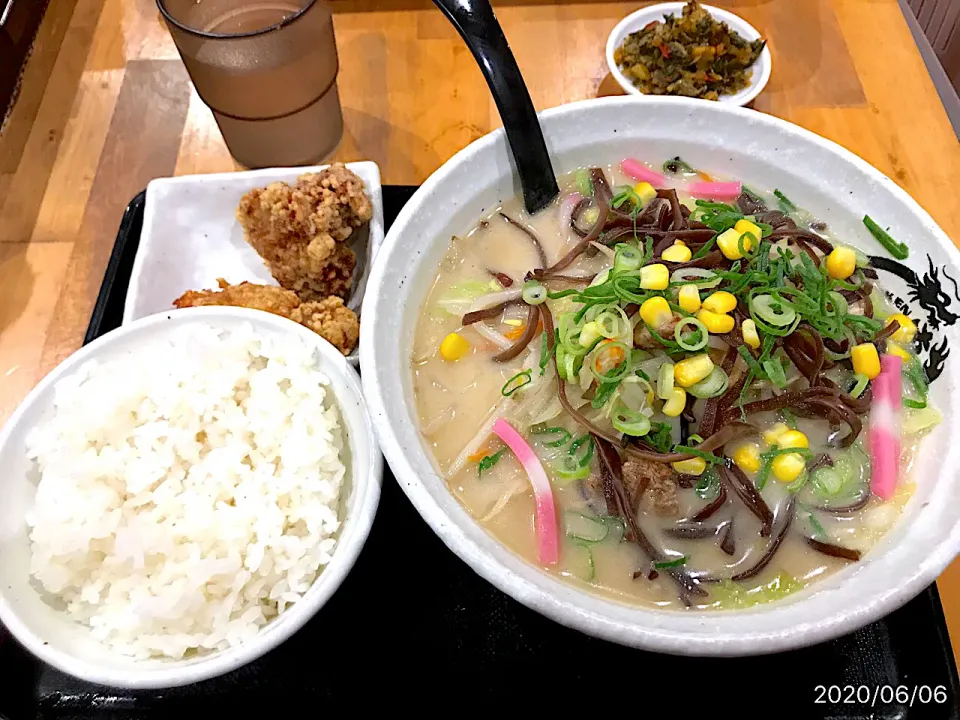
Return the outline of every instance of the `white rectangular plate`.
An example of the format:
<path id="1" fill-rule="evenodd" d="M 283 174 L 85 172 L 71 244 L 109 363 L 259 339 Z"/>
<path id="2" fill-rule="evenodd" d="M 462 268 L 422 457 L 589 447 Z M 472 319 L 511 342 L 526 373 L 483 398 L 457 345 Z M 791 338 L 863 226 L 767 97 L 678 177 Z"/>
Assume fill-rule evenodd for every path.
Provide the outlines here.
<path id="1" fill-rule="evenodd" d="M 217 278 L 223 278 L 232 284 L 243 282 L 278 285 L 259 256 L 246 242 L 235 213 L 241 197 L 250 190 L 277 181 L 293 183 L 301 174 L 320 171 L 328 166 L 294 168 L 282 168 L 230 173 L 186 176 L 153 180 L 147 187 L 143 229 L 126 298 L 123 320 L 124 324 L 143 317 L 172 309 L 173 301 L 188 290 L 217 289 Z M 357 252 L 358 260 L 348 306 L 358 312 L 372 261 L 384 238 L 383 204 L 379 168 L 374 162 L 357 162 L 346 165 L 362 179 L 373 206 L 373 215 L 369 224 L 352 235 L 348 243 Z M 355 365 L 359 362 L 356 349 L 348 359 Z"/>

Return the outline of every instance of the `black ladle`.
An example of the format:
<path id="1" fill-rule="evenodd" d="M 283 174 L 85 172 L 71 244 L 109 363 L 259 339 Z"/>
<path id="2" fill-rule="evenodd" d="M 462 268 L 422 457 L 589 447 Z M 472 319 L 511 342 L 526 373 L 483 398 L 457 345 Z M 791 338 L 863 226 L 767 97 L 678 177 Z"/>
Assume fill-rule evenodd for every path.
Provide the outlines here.
<path id="1" fill-rule="evenodd" d="M 560 192 L 533 104 L 516 61 L 488 0 L 433 0 L 458 31 L 478 63 L 495 100 L 515 162 L 527 211 L 532 214 L 546 207 Z"/>

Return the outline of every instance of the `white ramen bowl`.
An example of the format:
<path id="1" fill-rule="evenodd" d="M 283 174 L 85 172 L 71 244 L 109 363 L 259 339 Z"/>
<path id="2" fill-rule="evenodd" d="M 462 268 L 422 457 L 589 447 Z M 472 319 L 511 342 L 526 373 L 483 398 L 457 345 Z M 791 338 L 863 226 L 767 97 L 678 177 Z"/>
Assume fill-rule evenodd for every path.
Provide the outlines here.
<path id="1" fill-rule="evenodd" d="M 956 444 L 960 363 L 945 353 L 959 342 L 960 297 L 945 277 L 960 278 L 960 255 L 940 228 L 900 187 L 861 159 L 833 143 L 785 121 L 734 106 L 673 98 L 650 98 L 641 103 L 624 97 L 580 102 L 545 111 L 539 115 L 556 172 L 615 163 L 628 155 L 656 162 L 678 155 L 694 165 L 758 188 L 776 188 L 829 223 L 836 234 L 876 255 L 885 254 L 860 221 L 866 212 L 913 249 L 901 273 L 919 284 L 911 297 L 904 282 L 884 271 L 884 286 L 907 301 L 908 312 L 932 332 L 932 351 L 921 355 L 943 370 L 931 387 L 931 398 L 946 418 L 924 441 L 914 467 L 917 488 L 900 521 L 863 559 L 783 601 L 731 612 L 654 610 L 607 599 L 565 583 L 509 551 L 479 525 L 449 491 L 419 433 L 410 361 L 414 334 L 421 308 L 453 234 L 461 235 L 486 214 L 519 192 L 503 130 L 486 135 L 457 154 L 427 180 L 398 216 L 375 263 L 365 300 L 365 318 L 361 333 L 361 368 L 365 395 L 385 455 L 401 487 L 441 539 L 479 574 L 524 604 L 565 625 L 619 643 L 668 653 L 696 655 L 737 655 L 775 652 L 823 641 L 854 630 L 898 608 L 932 582 L 960 550 L 960 445 Z"/>
<path id="2" fill-rule="evenodd" d="M 228 307 L 204 307 L 170 311 L 135 320 L 81 348 L 50 373 L 29 394 L 0 432 L 0 496 L 0 620 L 20 643 L 46 663 L 86 681 L 123 688 L 163 688 L 188 684 L 222 674 L 255 660 L 297 632 L 327 602 L 350 571 L 370 531 L 379 500 L 382 477 L 382 461 L 355 371 L 334 347 L 314 333 L 292 321 L 260 311 Z M 229 331 L 246 323 L 262 336 L 302 340 L 308 348 L 314 349 L 318 369 L 325 373 L 344 426 L 347 474 L 341 501 L 342 522 L 332 560 L 324 568 L 303 598 L 261 629 L 252 640 L 213 654 L 179 660 L 165 659 L 138 660 L 115 653 L 92 638 L 86 628 L 74 622 L 43 599 L 29 575 L 30 548 L 25 517 L 32 506 L 36 488 L 32 463 L 26 459 L 25 439 L 30 430 L 51 414 L 55 384 L 90 360 L 109 360 L 149 343 L 162 342 L 179 326 L 202 323 Z"/>
<path id="3" fill-rule="evenodd" d="M 672 16 L 681 16 L 685 2 L 667 2 L 644 7 L 622 19 L 608 36 L 606 47 L 606 60 L 611 73 L 623 90 L 629 94 L 646 96 L 624 74 L 614 59 L 614 53 L 628 35 L 637 31 L 654 21 L 662 21 L 665 15 Z M 742 106 L 747 104 L 757 97 L 769 81 L 772 69 L 772 57 L 768 46 L 764 48 L 759 57 L 747 72 L 751 73 L 748 85 L 737 93 L 720 96 L 717 102 Z M 754 41 L 762 36 L 754 27 L 738 16 L 728 11 L 707 5 L 701 5 L 717 21 L 725 22 L 732 30 L 748 41 Z"/>

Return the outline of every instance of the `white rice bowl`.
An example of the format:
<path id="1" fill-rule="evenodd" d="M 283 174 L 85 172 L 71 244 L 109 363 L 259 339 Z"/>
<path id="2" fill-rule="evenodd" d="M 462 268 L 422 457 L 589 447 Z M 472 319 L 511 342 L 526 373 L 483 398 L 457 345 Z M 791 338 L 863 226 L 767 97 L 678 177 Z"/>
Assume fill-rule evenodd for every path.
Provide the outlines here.
<path id="1" fill-rule="evenodd" d="M 32 549 L 31 573 L 48 593 L 64 603 L 65 612 L 76 621 L 89 625 L 93 636 L 118 651 L 140 658 L 159 656 L 179 658 L 189 651 L 222 650 L 253 638 L 263 626 L 301 598 L 330 559 L 339 526 L 338 504 L 345 471 L 339 414 L 327 393 L 328 378 L 314 368 L 311 352 L 297 340 L 260 339 L 249 325 L 229 334 L 199 322 L 178 328 L 168 342 L 102 363 L 91 361 L 55 386 L 55 415 L 27 436 L 28 453 L 42 471 L 34 509 L 27 519 Z"/>
<path id="2" fill-rule="evenodd" d="M 382 464 L 356 374 L 339 352 L 314 333 L 286 319 L 248 309 L 215 307 L 177 310 L 132 322 L 82 348 L 38 384 L 0 431 L 0 620 L 28 650 L 56 668 L 95 683 L 132 688 L 172 687 L 222 674 L 257 658 L 299 630 L 334 593 L 351 568 L 370 530 L 379 498 Z"/>

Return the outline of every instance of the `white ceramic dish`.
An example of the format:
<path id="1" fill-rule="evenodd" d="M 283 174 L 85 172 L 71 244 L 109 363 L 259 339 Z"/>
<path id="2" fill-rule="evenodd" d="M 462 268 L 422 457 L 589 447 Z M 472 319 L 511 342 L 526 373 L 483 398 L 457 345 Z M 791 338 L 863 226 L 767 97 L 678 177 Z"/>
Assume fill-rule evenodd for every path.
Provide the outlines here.
<path id="1" fill-rule="evenodd" d="M 333 346 L 299 324 L 264 312 L 230 307 L 210 307 L 171 311 L 132 322 L 92 342 L 68 358 L 37 385 L 0 432 L 0 492 L 5 500 L 0 506 L 0 620 L 29 651 L 56 668 L 90 682 L 126 688 L 162 688 L 187 684 L 222 674 L 256 659 L 294 634 L 327 602 L 351 569 L 369 533 L 378 504 L 382 480 L 382 460 L 364 404 L 356 372 Z M 347 496 L 342 502 L 344 518 L 333 558 L 301 601 L 297 602 L 248 643 L 210 655 L 183 660 L 136 661 L 109 651 L 91 638 L 85 628 L 69 620 L 42 599 L 28 576 L 29 550 L 25 515 L 32 504 L 36 486 L 27 474 L 34 474 L 25 454 L 25 436 L 51 410 L 55 383 L 88 360 L 113 358 L 133 347 L 163 340 L 174 327 L 198 321 L 229 330 L 247 322 L 265 336 L 299 338 L 316 349 L 318 366 L 327 374 L 347 431 L 349 452 Z"/>
<path id="2" fill-rule="evenodd" d="M 888 178 L 843 148 L 783 120 L 730 105 L 672 98 L 649 98 L 643 102 L 621 97 L 575 103 L 541 113 L 540 118 L 556 171 L 614 163 L 629 155 L 657 162 L 678 155 L 694 165 L 760 188 L 776 188 L 829 223 L 839 236 L 880 255 L 884 254 L 860 222 L 866 212 L 914 249 L 902 273 L 915 287 L 884 271 L 885 287 L 907 301 L 907 311 L 933 333 L 925 359 L 943 372 L 931 387 L 932 399 L 946 418 L 926 439 L 913 473 L 918 486 L 899 524 L 861 561 L 785 601 L 743 611 L 702 613 L 646 610 L 595 596 L 557 580 L 508 551 L 471 518 L 439 477 L 418 430 L 410 364 L 413 334 L 420 310 L 452 234 L 462 235 L 481 217 L 518 192 L 503 131 L 497 130 L 465 148 L 429 178 L 399 214 L 375 264 L 365 302 L 366 314 L 361 333 L 361 365 L 364 390 L 383 450 L 401 487 L 444 542 L 482 576 L 518 600 L 561 623 L 610 640 L 652 650 L 691 655 L 735 655 L 773 652 L 819 642 L 851 631 L 897 608 L 934 580 L 960 550 L 960 446 L 952 440 L 958 432 L 960 362 L 946 352 L 960 341 L 960 298 L 942 273 L 957 279 L 960 256 L 948 238 L 918 204 Z"/>
<path id="3" fill-rule="evenodd" d="M 123 324 L 171 309 L 173 301 L 187 290 L 216 289 L 220 276 L 232 284 L 244 281 L 272 285 L 278 285 L 256 252 L 245 242 L 242 229 L 234 214 L 243 193 L 279 180 L 291 183 L 304 173 L 315 172 L 329 166 L 317 166 L 163 178 L 151 181 L 147 188 L 143 228 L 124 307 Z M 357 162 L 346 165 L 363 180 L 373 205 L 373 216 L 370 223 L 352 236 L 349 243 L 357 252 L 358 262 L 351 296 L 347 305 L 358 312 L 373 259 L 383 241 L 384 231 L 382 192 L 379 168 L 374 162 Z M 359 363 L 356 349 L 349 358 L 353 366 Z"/>
<path id="4" fill-rule="evenodd" d="M 686 2 L 668 2 L 646 6 L 623 18 L 609 35 L 606 46 L 606 58 L 610 72 L 625 92 L 634 95 L 644 95 L 623 73 L 614 59 L 614 53 L 628 35 L 641 29 L 653 21 L 662 21 L 665 15 L 671 16 L 680 15 Z M 764 47 L 762 53 L 752 67 L 749 86 L 734 94 L 720 96 L 718 102 L 742 106 L 747 104 L 757 97 L 769 81 L 772 69 L 772 59 L 769 47 Z M 751 25 L 738 16 L 728 11 L 708 5 L 702 5 L 716 20 L 726 22 L 728 26 L 746 40 L 754 40 L 761 37 L 760 33 Z"/>

